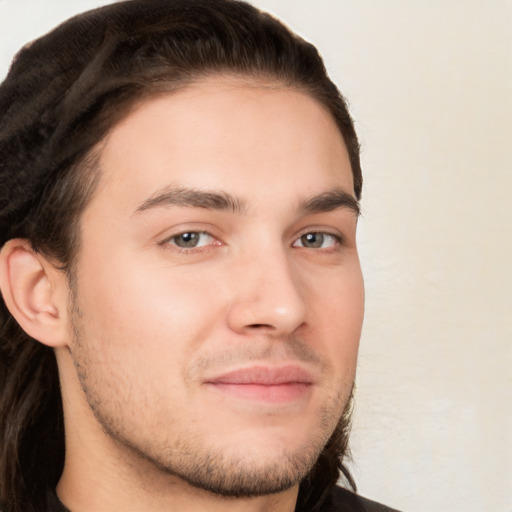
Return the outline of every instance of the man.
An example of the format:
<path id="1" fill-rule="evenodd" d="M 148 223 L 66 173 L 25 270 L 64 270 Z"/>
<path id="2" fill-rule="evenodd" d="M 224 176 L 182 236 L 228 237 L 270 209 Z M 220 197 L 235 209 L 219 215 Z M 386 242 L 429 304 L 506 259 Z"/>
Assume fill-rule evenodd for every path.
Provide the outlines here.
<path id="1" fill-rule="evenodd" d="M 0 220 L 1 339 L 0 500 L 5 511 L 270 511 L 391 510 L 335 486 L 340 474 L 353 484 L 345 465 L 350 408 L 363 310 L 363 286 L 355 240 L 362 181 L 357 138 L 343 99 L 328 77 L 316 50 L 269 16 L 244 3 L 230 0 L 131 0 L 79 15 L 21 51 L 0 89 Z"/>

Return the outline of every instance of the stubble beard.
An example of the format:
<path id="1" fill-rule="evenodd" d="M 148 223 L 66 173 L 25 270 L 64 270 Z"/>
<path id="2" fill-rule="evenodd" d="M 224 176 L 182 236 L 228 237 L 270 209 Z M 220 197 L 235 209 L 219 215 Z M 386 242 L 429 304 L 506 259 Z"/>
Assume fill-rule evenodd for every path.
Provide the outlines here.
<path id="1" fill-rule="evenodd" d="M 298 484 L 306 478 L 324 472 L 332 474 L 333 468 L 321 467 L 329 459 L 331 465 L 337 465 L 337 461 L 333 462 L 333 452 L 338 460 L 342 461 L 346 450 L 351 420 L 352 390 L 341 392 L 328 403 L 321 412 L 319 426 L 311 435 L 309 444 L 300 452 L 284 452 L 270 461 L 250 460 L 242 453 L 238 456 L 228 455 L 219 449 L 215 450 L 202 444 L 198 436 L 182 434 L 162 446 L 149 435 L 139 439 L 123 422 L 123 418 L 115 416 L 112 411 L 121 410 L 124 404 L 116 402 L 116 390 L 109 385 L 101 386 L 108 381 L 98 379 L 93 370 L 87 348 L 83 342 L 81 332 L 82 316 L 75 302 L 71 315 L 74 338 L 73 348 L 70 352 L 82 389 L 91 410 L 104 431 L 128 456 L 132 467 L 138 466 L 132 462 L 138 460 L 141 467 L 152 467 L 162 473 L 179 479 L 193 486 L 218 496 L 237 498 L 270 495 L 284 491 Z M 327 449 L 330 454 L 323 458 Z M 112 395 L 106 399 L 105 392 Z M 145 414 L 142 410 L 134 414 Z M 334 427 L 324 428 L 334 423 Z"/>

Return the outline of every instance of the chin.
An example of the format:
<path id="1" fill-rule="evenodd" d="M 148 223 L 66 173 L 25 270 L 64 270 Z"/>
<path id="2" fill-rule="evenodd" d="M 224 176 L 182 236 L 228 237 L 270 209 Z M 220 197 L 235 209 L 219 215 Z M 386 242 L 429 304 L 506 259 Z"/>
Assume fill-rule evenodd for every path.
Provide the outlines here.
<path id="1" fill-rule="evenodd" d="M 202 467 L 196 467 L 194 471 L 174 472 L 174 474 L 194 487 L 201 489 L 220 496 L 229 497 L 252 497 L 261 496 L 283 492 L 299 484 L 310 471 L 316 461 L 317 457 L 310 457 L 306 454 L 293 456 L 289 455 L 285 457 L 281 456 L 272 460 L 252 460 L 245 458 L 230 461 L 225 458 L 213 457 L 204 461 Z"/>

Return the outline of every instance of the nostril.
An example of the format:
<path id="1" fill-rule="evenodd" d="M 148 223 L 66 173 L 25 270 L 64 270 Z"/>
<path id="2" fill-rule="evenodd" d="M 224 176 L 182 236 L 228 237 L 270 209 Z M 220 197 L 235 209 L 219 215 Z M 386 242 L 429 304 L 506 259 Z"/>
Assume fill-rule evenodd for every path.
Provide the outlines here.
<path id="1" fill-rule="evenodd" d="M 247 327 L 254 329 L 272 329 L 273 327 L 271 325 L 267 324 L 252 324 Z"/>

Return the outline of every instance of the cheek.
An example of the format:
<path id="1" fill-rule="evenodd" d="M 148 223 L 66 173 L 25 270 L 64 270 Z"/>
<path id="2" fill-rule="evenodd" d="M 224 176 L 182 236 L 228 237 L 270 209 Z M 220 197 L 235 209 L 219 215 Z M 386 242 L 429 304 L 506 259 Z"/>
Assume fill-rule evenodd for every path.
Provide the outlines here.
<path id="1" fill-rule="evenodd" d="M 131 351 L 147 351 L 150 346 L 156 353 L 171 350 L 182 350 L 191 351 L 199 344 L 211 328 L 216 315 L 215 308 L 220 302 L 214 298 L 215 292 L 210 279 L 210 286 L 204 286 L 208 281 L 201 272 L 173 267 L 154 261 L 136 261 L 125 256 L 119 255 L 115 257 L 106 258 L 102 264 L 98 259 L 88 258 L 92 264 L 82 266 L 79 278 L 79 306 L 87 320 L 88 331 L 95 339 L 106 339 L 111 346 L 129 345 Z M 145 352 L 144 357 L 151 356 Z"/>
<path id="2" fill-rule="evenodd" d="M 355 369 L 364 314 L 364 283 L 359 265 L 355 263 L 344 268 L 330 276 L 326 276 L 322 286 L 316 286 L 314 290 L 310 292 L 310 313 L 309 318 L 314 330 L 322 332 L 318 339 L 324 339 L 325 349 L 328 353 L 332 363 L 344 368 L 344 374 Z"/>

